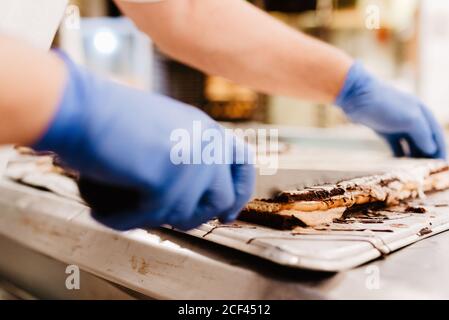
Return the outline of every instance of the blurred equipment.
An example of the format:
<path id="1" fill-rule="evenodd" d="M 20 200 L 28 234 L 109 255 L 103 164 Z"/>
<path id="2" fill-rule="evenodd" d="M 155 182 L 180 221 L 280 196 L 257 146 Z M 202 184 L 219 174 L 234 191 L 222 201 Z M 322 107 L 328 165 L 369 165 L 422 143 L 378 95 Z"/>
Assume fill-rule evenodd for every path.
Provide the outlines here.
<path id="1" fill-rule="evenodd" d="M 319 7 L 320 7 L 320 1 L 322 4 L 323 0 L 286 0 L 282 1 L 274 0 L 264 0 L 265 5 L 265 9 L 269 11 L 274 11 L 295 13 L 299 13 L 307 11 L 312 11 Z M 336 8 L 343 8 L 352 7 L 356 4 L 356 0 L 325 0 L 323 1 L 328 2 Z"/>
<path id="2" fill-rule="evenodd" d="M 204 110 L 215 119 L 225 121 L 238 121 L 251 120 L 258 106 L 258 94 L 251 90 L 233 83 L 223 78 L 210 76 L 207 80 L 205 89 L 208 102 L 204 107 Z"/>
<path id="3" fill-rule="evenodd" d="M 149 90 L 153 85 L 151 74 L 152 52 L 151 42 L 147 36 L 137 30 L 137 29 L 131 21 L 125 18 L 82 18 L 80 22 L 80 29 L 76 29 L 64 28 L 60 35 L 60 40 L 61 46 L 76 62 L 85 64 L 90 69 L 104 75 L 111 76 L 116 80 L 130 85 L 136 87 Z M 79 42 L 75 46 L 73 42 Z"/>
<path id="4" fill-rule="evenodd" d="M 269 11 L 292 12 L 296 12 L 296 13 L 305 11 L 314 10 L 316 7 L 316 0 L 286 0 L 282 1 L 274 0 L 264 0 L 265 4 L 265 9 Z"/>
<path id="5" fill-rule="evenodd" d="M 445 125 L 449 125 L 449 58 L 449 2 L 445 0 L 421 0 L 420 5 L 421 12 L 419 28 L 420 32 L 419 37 L 419 90 L 422 98 L 432 109 L 438 119 Z"/>
<path id="6" fill-rule="evenodd" d="M 200 108 L 204 106 L 206 102 L 204 91 L 206 77 L 204 73 L 178 62 L 168 57 L 157 49 L 155 47 L 154 54 L 153 67 L 152 72 L 154 77 L 155 91 L 161 94 L 169 96 L 183 102 Z"/>
<path id="7" fill-rule="evenodd" d="M 173 60 L 156 49 L 154 54 L 153 71 L 156 92 L 169 96 L 183 102 L 197 107 L 209 114 L 212 118 L 222 121 L 237 121 L 258 120 L 265 119 L 264 109 L 263 106 L 265 101 L 263 96 L 247 88 L 220 77 L 206 75 L 200 71 Z"/>

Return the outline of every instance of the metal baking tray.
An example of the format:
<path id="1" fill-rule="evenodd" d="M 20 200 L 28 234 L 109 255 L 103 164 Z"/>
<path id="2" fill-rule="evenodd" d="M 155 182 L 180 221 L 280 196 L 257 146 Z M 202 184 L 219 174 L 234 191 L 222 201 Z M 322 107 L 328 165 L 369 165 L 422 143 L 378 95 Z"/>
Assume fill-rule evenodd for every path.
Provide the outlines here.
<path id="1" fill-rule="evenodd" d="M 188 234 L 251 254 L 285 266 L 322 271 L 339 271 L 352 268 L 380 257 L 420 240 L 449 229 L 449 191 L 432 194 L 425 198 L 412 201 L 410 205 L 421 206 L 427 209 L 425 213 L 386 212 L 383 219 L 376 218 L 355 220 L 350 223 L 333 223 L 321 230 L 305 228 L 288 231 L 282 231 L 243 222 L 225 225 L 212 221 L 188 232 Z M 62 198 L 69 199 L 81 206 L 75 182 L 64 176 L 42 170 L 42 158 L 38 164 L 33 157 L 21 156 L 10 162 L 6 176 L 21 183 L 46 189 Z M 349 172 L 342 170 L 308 170 L 280 171 L 275 177 L 261 177 L 258 182 L 260 188 L 256 188 L 256 196 L 261 196 L 271 192 L 267 185 L 277 188 L 296 186 L 298 181 L 305 185 L 320 184 L 324 182 L 333 183 L 337 180 L 370 174 L 387 170 L 373 167 L 371 172 L 362 170 Z M 7 184 L 5 188 L 13 188 L 14 184 Z"/>
<path id="2" fill-rule="evenodd" d="M 231 225 L 223 225 L 216 221 L 210 222 L 186 233 L 193 236 L 239 250 L 271 261 L 289 267 L 332 272 L 353 268 L 390 253 L 422 239 L 449 229 L 449 191 L 432 194 L 423 199 L 418 199 L 408 202 L 409 206 L 420 206 L 425 208 L 426 213 L 404 213 L 403 208 L 397 208 L 397 212 L 382 212 L 382 219 L 374 217 L 364 217 L 343 222 L 335 222 L 321 229 L 305 228 L 298 228 L 292 231 L 283 231 L 239 221 Z M 331 170 L 315 169 L 311 168 L 281 169 L 273 176 L 259 176 L 256 181 L 256 189 L 254 197 L 261 198 L 270 196 L 270 189 L 285 190 L 292 190 L 292 188 L 326 184 L 368 175 L 376 174 L 415 165 L 421 161 L 393 161 L 380 165 L 371 164 L 369 168 L 354 168 L 350 171 L 337 165 Z"/>
<path id="3" fill-rule="evenodd" d="M 390 253 L 418 241 L 449 229 L 449 191 L 432 194 L 424 199 L 418 199 L 410 202 L 409 206 L 419 206 L 426 209 L 426 213 L 413 213 L 402 210 L 383 212 L 381 218 L 372 218 L 354 219 L 348 222 L 335 222 L 320 229 L 300 228 L 290 231 L 282 231 L 243 222 L 239 222 L 229 225 L 223 225 L 216 221 L 210 222 L 186 233 L 205 240 L 210 241 L 266 259 L 281 265 L 297 268 L 334 272 L 353 268 Z"/>

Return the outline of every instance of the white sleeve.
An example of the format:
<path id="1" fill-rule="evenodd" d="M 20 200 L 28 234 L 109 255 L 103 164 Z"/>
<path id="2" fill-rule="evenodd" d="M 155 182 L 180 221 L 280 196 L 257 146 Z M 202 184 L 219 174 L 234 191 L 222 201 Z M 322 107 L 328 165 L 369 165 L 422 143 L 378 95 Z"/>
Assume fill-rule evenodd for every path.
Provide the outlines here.
<path id="1" fill-rule="evenodd" d="M 38 47 L 45 49 L 49 49 L 61 21 L 64 15 L 68 0 L 0 0 L 0 33 L 16 36 L 26 40 Z"/>

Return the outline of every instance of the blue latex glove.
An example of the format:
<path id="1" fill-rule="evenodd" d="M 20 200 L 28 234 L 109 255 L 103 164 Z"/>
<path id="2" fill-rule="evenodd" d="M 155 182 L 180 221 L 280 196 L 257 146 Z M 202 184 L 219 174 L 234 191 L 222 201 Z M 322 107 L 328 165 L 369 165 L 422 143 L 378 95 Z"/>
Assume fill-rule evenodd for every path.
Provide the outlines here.
<path id="1" fill-rule="evenodd" d="M 388 141 L 396 157 L 435 158 L 446 159 L 446 146 L 443 131 L 430 110 L 415 97 L 399 91 L 381 82 L 368 73 L 360 63 L 355 63 L 349 71 L 343 88 L 336 101 L 337 105 L 341 107 L 351 120 L 357 123 L 363 124 L 371 128 Z"/>
<path id="2" fill-rule="evenodd" d="M 235 219 L 252 194 L 255 176 L 254 167 L 247 162 L 242 164 L 186 164 L 176 165 L 171 162 L 170 153 L 176 142 L 169 140 L 173 130 L 185 128 L 193 138 L 193 121 L 200 121 L 203 129 L 214 128 L 223 133 L 224 129 L 200 110 L 165 97 L 133 89 L 98 78 L 76 66 L 67 57 L 63 57 L 70 75 L 57 112 L 46 133 L 33 147 L 38 150 L 51 150 L 57 153 L 68 166 L 80 172 L 79 186 L 82 196 L 91 207 L 94 218 L 106 225 L 120 230 L 169 224 L 180 229 L 190 229 L 215 217 L 227 222 Z M 226 147 L 237 153 L 247 152 L 247 145 L 235 139 Z"/>

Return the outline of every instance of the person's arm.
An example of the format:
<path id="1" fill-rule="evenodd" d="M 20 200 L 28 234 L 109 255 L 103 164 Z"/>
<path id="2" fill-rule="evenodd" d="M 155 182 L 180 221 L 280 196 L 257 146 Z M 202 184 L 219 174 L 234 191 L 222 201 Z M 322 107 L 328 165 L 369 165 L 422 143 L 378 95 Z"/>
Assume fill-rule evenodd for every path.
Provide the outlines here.
<path id="1" fill-rule="evenodd" d="M 210 74 L 216 74 L 266 93 L 287 95 L 325 103 L 334 103 L 340 107 L 352 121 L 369 126 L 387 140 L 396 156 L 403 156 L 433 158 L 446 158 L 446 150 L 444 132 L 428 108 L 415 97 L 401 92 L 377 79 L 342 51 L 292 29 L 277 21 L 262 11 L 242 0 L 168 0 L 157 2 L 122 0 L 116 0 L 121 9 L 134 20 L 140 29 L 149 34 L 159 47 L 174 58 L 198 68 Z"/>
<path id="2" fill-rule="evenodd" d="M 342 51 L 296 31 L 277 21 L 262 11 L 242 0 L 167 0 L 159 2 L 140 3 L 115 0 L 125 14 L 132 18 L 139 28 L 150 35 L 160 49 L 174 58 L 211 74 L 221 76 L 266 93 L 283 94 L 321 102 L 333 102 L 343 84 L 346 74 L 352 63 L 352 59 Z"/>
<path id="3" fill-rule="evenodd" d="M 255 174 L 249 147 L 225 132 L 223 128 L 200 110 L 165 97 L 127 87 L 99 77 L 76 65 L 64 53 L 54 54 L 41 51 L 0 35 L 0 143 L 16 143 L 30 146 L 39 151 L 54 151 L 66 165 L 78 171 L 80 175 L 79 181 L 80 193 L 92 209 L 93 216 L 105 225 L 122 230 L 168 224 L 181 229 L 189 229 L 216 217 L 224 221 L 234 220 L 241 209 L 250 198 L 254 187 Z M 197 135 L 193 133 L 196 123 L 200 123 L 201 128 L 222 136 L 216 142 L 214 150 L 223 149 L 216 154 L 241 155 L 237 160 L 220 158 L 212 164 L 201 163 L 193 166 L 184 158 L 197 150 L 195 157 L 203 155 L 203 134 Z M 199 150 L 188 148 L 182 140 L 185 136 L 192 137 L 192 145 L 200 145 Z M 222 145 L 220 141 L 230 142 Z"/>
<path id="4" fill-rule="evenodd" d="M 55 55 L 47 53 L 0 34 L 0 144 L 16 143 L 21 144 L 29 144 L 35 142 L 45 129 L 55 112 L 65 82 L 66 74 L 64 64 Z"/>

